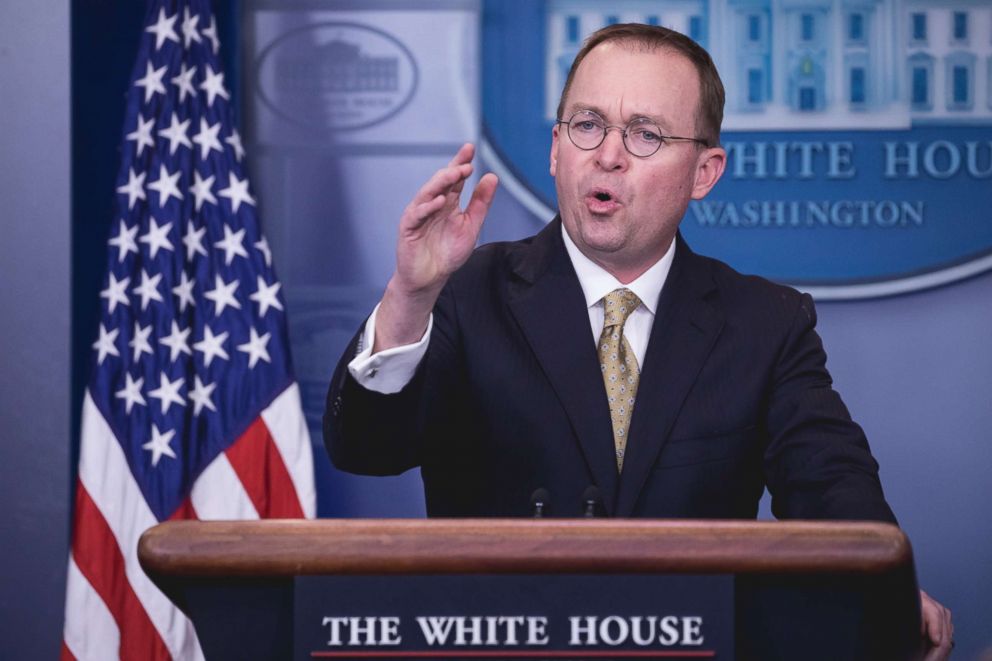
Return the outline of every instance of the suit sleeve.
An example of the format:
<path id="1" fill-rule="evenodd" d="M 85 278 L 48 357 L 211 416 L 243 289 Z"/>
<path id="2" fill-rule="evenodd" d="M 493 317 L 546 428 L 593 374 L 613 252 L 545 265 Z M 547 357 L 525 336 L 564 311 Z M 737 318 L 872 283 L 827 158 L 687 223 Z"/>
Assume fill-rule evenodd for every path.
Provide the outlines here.
<path id="1" fill-rule="evenodd" d="M 885 500 L 878 475 L 878 465 L 871 453 L 863 430 L 854 422 L 839 395 L 832 387 L 832 380 L 826 368 L 826 356 L 820 338 L 815 331 L 816 315 L 812 299 L 806 294 L 802 294 L 792 324 L 784 342 L 776 366 L 769 400 L 767 421 L 768 441 L 764 456 L 764 466 L 774 514 L 779 518 L 897 521 Z"/>
<path id="2" fill-rule="evenodd" d="M 424 452 L 429 440 L 429 420 L 441 409 L 458 406 L 450 388 L 455 329 L 452 297 L 447 287 L 436 304 L 426 353 L 416 368 L 412 378 L 399 392 L 385 394 L 363 387 L 350 372 L 349 364 L 357 352 L 361 337 L 361 331 L 350 342 L 338 364 L 330 384 L 323 422 L 324 441 L 332 463 L 341 470 L 368 475 L 396 475 L 422 464 Z"/>

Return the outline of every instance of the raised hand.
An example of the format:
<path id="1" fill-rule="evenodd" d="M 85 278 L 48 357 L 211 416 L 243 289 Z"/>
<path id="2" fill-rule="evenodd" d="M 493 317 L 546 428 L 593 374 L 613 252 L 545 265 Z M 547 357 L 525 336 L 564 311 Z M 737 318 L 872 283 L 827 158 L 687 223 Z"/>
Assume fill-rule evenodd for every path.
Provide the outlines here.
<path id="1" fill-rule="evenodd" d="M 495 174 L 487 174 L 479 181 L 465 209 L 460 208 L 460 195 L 466 181 L 473 171 L 471 162 L 475 151 L 473 144 L 464 144 L 446 167 L 440 170 L 419 190 L 405 210 L 400 220 L 396 269 L 388 285 L 376 317 L 374 352 L 417 341 L 422 336 L 435 301 L 450 275 L 466 262 L 475 246 L 484 220 L 493 199 L 498 182 Z"/>

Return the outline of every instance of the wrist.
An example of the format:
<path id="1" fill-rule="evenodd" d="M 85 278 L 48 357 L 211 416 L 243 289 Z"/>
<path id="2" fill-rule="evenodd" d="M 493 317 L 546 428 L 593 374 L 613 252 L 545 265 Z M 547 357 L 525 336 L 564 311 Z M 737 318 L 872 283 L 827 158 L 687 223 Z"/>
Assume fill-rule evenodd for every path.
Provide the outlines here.
<path id="1" fill-rule="evenodd" d="M 426 330 L 430 316 L 442 286 L 410 291 L 396 283 L 395 275 L 387 286 L 376 315 L 373 353 L 418 342 Z"/>

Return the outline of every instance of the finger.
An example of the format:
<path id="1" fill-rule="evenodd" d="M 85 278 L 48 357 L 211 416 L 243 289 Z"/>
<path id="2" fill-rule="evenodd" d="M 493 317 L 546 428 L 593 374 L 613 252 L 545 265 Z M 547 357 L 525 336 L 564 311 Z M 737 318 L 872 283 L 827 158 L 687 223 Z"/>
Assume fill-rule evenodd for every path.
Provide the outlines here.
<path id="1" fill-rule="evenodd" d="M 933 647 L 927 650 L 923 658 L 923 661 L 944 661 L 949 658 L 949 650 L 947 650 L 942 647 Z"/>
<path id="2" fill-rule="evenodd" d="M 474 169 L 471 164 L 465 164 L 460 166 L 459 166 L 462 178 L 453 185 L 450 190 L 450 194 L 460 195 L 467 180 L 471 175 Z"/>
<path id="3" fill-rule="evenodd" d="M 937 609 L 932 606 L 927 609 L 925 617 L 927 628 L 927 636 L 931 644 L 938 646 L 941 644 L 943 631 L 943 618 Z"/>
<path id="4" fill-rule="evenodd" d="M 454 187 L 463 182 L 471 173 L 471 164 L 452 167 L 447 167 L 439 170 L 424 184 L 411 201 L 411 206 L 415 206 L 431 200 L 438 195 L 446 195 L 452 192 Z"/>
<path id="5" fill-rule="evenodd" d="M 498 184 L 498 179 L 495 174 L 489 173 L 481 178 L 473 192 L 465 211 L 466 214 L 474 224 L 481 225 L 487 214 L 492 203 Z"/>
<path id="6" fill-rule="evenodd" d="M 460 165 L 470 163 L 474 157 L 475 149 L 474 145 L 471 143 L 464 143 L 459 149 L 449 163 L 447 167 L 456 167 Z"/>
<path id="7" fill-rule="evenodd" d="M 447 199 L 445 195 L 438 195 L 432 199 L 418 205 L 413 210 L 414 216 L 418 223 L 422 222 L 440 210 L 445 206 Z"/>

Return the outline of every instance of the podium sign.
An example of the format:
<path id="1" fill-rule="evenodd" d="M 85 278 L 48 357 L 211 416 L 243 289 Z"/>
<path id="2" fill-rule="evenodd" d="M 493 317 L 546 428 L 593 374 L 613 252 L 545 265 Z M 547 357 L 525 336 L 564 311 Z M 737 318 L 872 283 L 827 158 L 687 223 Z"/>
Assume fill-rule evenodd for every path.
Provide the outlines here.
<path id="1" fill-rule="evenodd" d="M 294 625 L 294 659 L 470 659 L 593 659 L 734 658 L 734 595 L 732 575 L 529 575 L 523 574 L 473 575 L 343 576 L 304 576 L 295 578 Z"/>
<path id="2" fill-rule="evenodd" d="M 847 522 L 802 522 L 441 519 L 437 520 L 177 521 L 164 523 L 142 534 L 138 555 L 147 574 L 193 621 L 207 661 L 263 661 L 288 659 L 511 659 L 732 658 L 742 661 L 867 661 L 918 658 L 920 638 L 919 600 L 910 545 L 902 531 L 890 524 Z"/>

